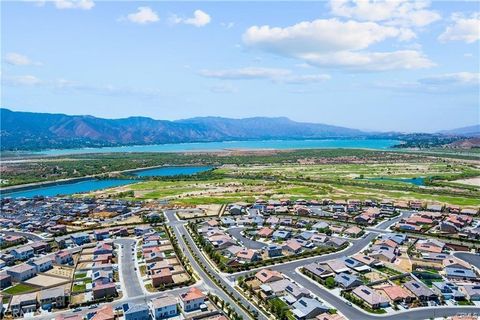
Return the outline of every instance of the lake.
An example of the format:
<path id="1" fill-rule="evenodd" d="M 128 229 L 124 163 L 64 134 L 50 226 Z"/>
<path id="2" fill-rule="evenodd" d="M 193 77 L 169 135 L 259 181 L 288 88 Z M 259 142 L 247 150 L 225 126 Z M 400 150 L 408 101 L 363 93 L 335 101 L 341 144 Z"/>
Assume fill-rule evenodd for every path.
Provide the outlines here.
<path id="1" fill-rule="evenodd" d="M 16 198 L 21 197 L 31 198 L 35 196 L 47 196 L 51 197 L 59 195 L 69 195 L 77 193 L 88 192 L 126 185 L 139 181 L 140 180 L 128 179 L 101 179 L 91 178 L 80 181 L 64 182 L 55 184 L 27 187 L 21 190 L 16 190 L 1 192 L 0 194 L 0 198 L 7 197 L 12 197 Z M 177 166 L 173 167 L 161 167 L 149 169 L 140 169 L 135 171 L 131 171 L 130 174 L 140 177 L 163 176 L 188 175 L 194 174 L 212 169 L 212 167 L 206 166 L 186 166 L 184 167 Z"/>
<path id="2" fill-rule="evenodd" d="M 90 148 L 66 149 L 55 149 L 32 152 L 28 154 L 38 155 L 57 156 L 75 154 L 108 153 L 133 152 L 176 152 L 199 151 L 216 151 L 240 149 L 248 150 L 267 149 L 305 149 L 328 148 L 347 148 L 352 149 L 356 148 L 367 149 L 388 149 L 401 142 L 397 140 L 383 139 L 314 139 L 310 140 L 272 140 L 250 141 L 234 141 L 212 142 L 190 143 L 164 144 L 148 145 Z"/>
<path id="3" fill-rule="evenodd" d="M 31 198 L 35 196 L 48 196 L 50 197 L 60 195 L 69 195 L 77 193 L 94 191 L 114 187 L 125 185 L 135 182 L 135 180 L 121 179 L 96 179 L 92 178 L 87 180 L 71 182 L 62 183 L 44 186 L 37 186 L 21 190 L 1 193 L 1 197 L 11 197 L 15 198 L 22 197 Z"/>
<path id="4" fill-rule="evenodd" d="M 398 182 L 412 184 L 418 186 L 424 186 L 424 179 L 426 179 L 421 177 L 409 178 L 394 178 L 380 177 L 376 177 L 374 178 L 364 178 L 364 180 L 377 181 L 385 181 Z"/>
<path id="5" fill-rule="evenodd" d="M 173 167 L 161 167 L 149 169 L 143 169 L 136 171 L 130 171 L 129 173 L 136 176 L 141 177 L 167 176 L 184 175 L 191 175 L 207 171 L 212 169 L 214 167 L 206 166 L 177 166 Z"/>

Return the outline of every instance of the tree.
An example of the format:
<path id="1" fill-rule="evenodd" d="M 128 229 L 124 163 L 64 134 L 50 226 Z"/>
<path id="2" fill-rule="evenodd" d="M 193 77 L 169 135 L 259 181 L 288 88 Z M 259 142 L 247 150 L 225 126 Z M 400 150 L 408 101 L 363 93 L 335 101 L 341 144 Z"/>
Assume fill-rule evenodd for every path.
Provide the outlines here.
<path id="1" fill-rule="evenodd" d="M 326 287 L 331 289 L 335 287 L 335 282 L 334 278 L 330 276 L 330 277 L 327 278 L 325 282 Z"/>

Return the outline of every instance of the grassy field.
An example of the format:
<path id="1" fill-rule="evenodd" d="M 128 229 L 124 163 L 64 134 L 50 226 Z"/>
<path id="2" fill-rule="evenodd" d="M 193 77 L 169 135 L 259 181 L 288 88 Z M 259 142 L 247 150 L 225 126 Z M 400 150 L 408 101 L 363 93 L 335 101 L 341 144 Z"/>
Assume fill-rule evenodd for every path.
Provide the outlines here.
<path id="1" fill-rule="evenodd" d="M 377 199 L 420 200 L 466 206 L 480 206 L 480 186 L 459 184 L 454 181 L 480 176 L 480 160 L 454 157 L 430 153 L 426 155 L 422 154 L 382 151 L 343 149 L 320 149 L 316 150 L 277 151 L 232 151 L 220 153 L 176 154 L 123 154 L 79 155 L 68 158 L 35 159 L 28 162 L 15 162 L 2 164 L 2 178 L 11 179 L 10 183 L 16 182 L 15 178 L 30 179 L 41 179 L 60 178 L 73 175 L 101 173 L 154 165 L 170 165 L 199 164 L 214 166 L 215 170 L 194 176 L 169 178 L 153 178 L 133 184 L 88 194 L 139 200 L 162 199 L 178 205 L 219 204 L 243 201 L 250 202 L 257 198 L 324 199 Z M 400 179 L 423 178 L 425 185 L 414 185 Z"/>
<path id="2" fill-rule="evenodd" d="M 29 285 L 18 283 L 20 284 L 18 284 L 3 291 L 3 293 L 9 294 L 11 295 L 15 295 L 27 292 L 32 290 L 36 288 L 34 287 Z"/>

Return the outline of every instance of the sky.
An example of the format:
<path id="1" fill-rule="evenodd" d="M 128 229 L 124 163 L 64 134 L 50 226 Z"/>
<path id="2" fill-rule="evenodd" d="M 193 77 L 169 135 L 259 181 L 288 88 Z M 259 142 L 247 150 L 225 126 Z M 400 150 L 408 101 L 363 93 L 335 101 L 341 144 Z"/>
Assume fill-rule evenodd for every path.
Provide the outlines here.
<path id="1" fill-rule="evenodd" d="M 259 116 L 277 117 L 284 116 L 296 121 L 322 123 L 375 131 L 428 132 L 480 124 L 479 62 L 480 42 L 480 1 L 359 1 L 341 0 L 318 2 L 195 2 L 59 0 L 55 1 L 1 1 L 1 106 L 12 110 L 72 114 L 85 114 L 108 118 L 140 116 L 171 120 L 205 116 L 240 118 Z"/>

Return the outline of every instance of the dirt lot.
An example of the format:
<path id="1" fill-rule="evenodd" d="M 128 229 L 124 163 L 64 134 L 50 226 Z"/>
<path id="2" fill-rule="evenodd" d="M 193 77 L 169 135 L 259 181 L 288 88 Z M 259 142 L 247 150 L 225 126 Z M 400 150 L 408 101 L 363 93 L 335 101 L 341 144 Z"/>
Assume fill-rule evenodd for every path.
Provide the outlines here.
<path id="1" fill-rule="evenodd" d="M 77 265 L 77 270 L 82 270 L 91 269 L 92 265 L 92 263 L 90 263 L 82 262 Z"/>
<path id="2" fill-rule="evenodd" d="M 183 282 L 188 281 L 189 277 L 187 273 L 182 273 L 171 276 L 173 277 L 174 284 L 175 283 L 179 283 Z"/>
<path id="3" fill-rule="evenodd" d="M 26 281 L 25 282 L 25 283 L 33 285 L 35 285 L 43 287 L 47 287 L 57 285 L 64 283 L 70 280 L 68 280 L 61 278 L 44 275 L 38 275 Z"/>
<path id="4" fill-rule="evenodd" d="M 71 279 L 73 275 L 73 268 L 58 266 L 54 266 L 54 267 L 46 272 L 45 273 L 49 275 L 54 275 Z"/>
<path id="5" fill-rule="evenodd" d="M 76 295 L 72 295 L 70 299 L 71 299 L 71 304 L 79 304 L 85 302 L 85 295 L 83 294 L 78 294 Z"/>

